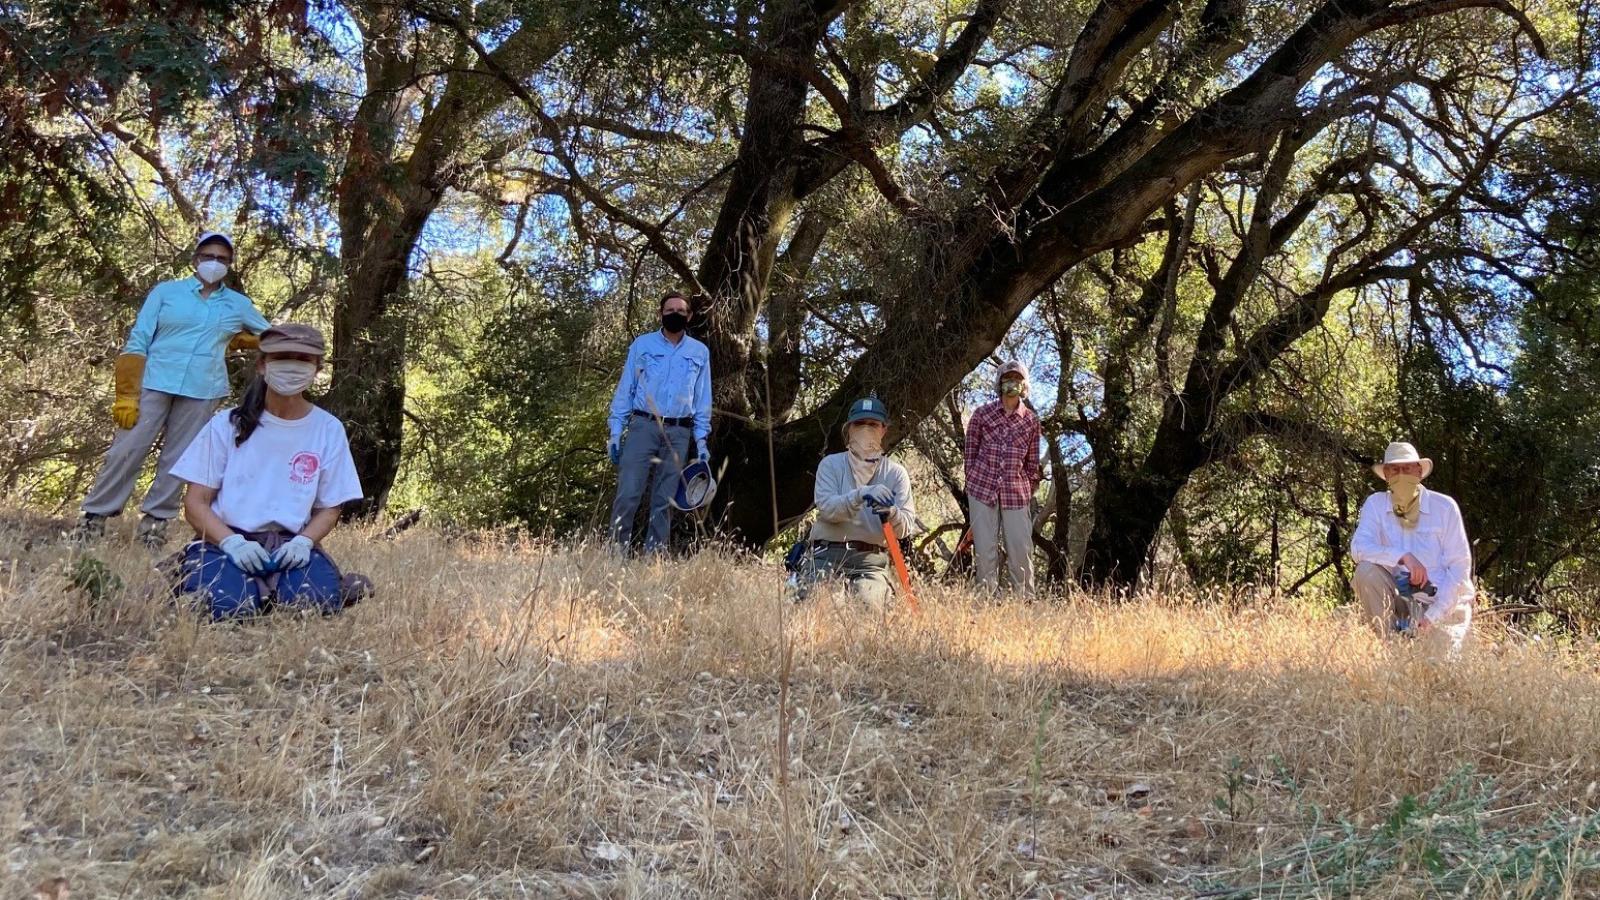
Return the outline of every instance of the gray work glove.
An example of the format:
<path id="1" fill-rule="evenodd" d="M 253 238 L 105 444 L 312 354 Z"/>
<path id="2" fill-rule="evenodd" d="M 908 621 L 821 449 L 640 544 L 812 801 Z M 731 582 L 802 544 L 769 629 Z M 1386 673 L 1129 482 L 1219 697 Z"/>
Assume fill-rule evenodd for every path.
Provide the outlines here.
<path id="1" fill-rule="evenodd" d="M 224 539 L 219 546 L 237 568 L 254 575 L 268 568 L 271 558 L 268 552 L 260 543 L 247 539 L 243 535 L 235 533 Z"/>
<path id="2" fill-rule="evenodd" d="M 314 544 L 310 538 L 303 535 L 298 535 L 278 548 L 273 557 L 273 562 L 279 570 L 286 570 L 300 568 L 308 565 L 310 561 Z"/>

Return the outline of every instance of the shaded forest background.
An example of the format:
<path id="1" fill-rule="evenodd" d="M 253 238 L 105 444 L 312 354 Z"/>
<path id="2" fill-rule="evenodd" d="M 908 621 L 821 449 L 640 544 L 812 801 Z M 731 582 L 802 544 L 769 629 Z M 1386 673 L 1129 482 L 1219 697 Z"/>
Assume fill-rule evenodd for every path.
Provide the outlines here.
<path id="1" fill-rule="evenodd" d="M 918 477 L 926 520 L 947 547 L 959 532 L 961 416 L 987 397 L 999 359 L 1026 360 L 1050 447 L 1036 543 L 1052 577 L 1115 585 L 1174 578 L 1205 585 L 1267 584 L 1324 598 L 1342 593 L 1355 511 L 1377 484 L 1365 467 L 1390 439 L 1410 439 L 1439 464 L 1430 483 L 1461 500 L 1484 586 L 1574 622 L 1593 619 L 1600 567 L 1600 302 L 1595 287 L 1600 121 L 1594 0 L 1350 0 L 1267 4 L 1242 0 L 774 0 L 764 3 L 645 0 L 0 2 L 0 495 L 64 513 L 80 499 L 110 438 L 110 366 L 141 299 L 157 280 L 185 276 L 193 236 L 210 227 L 236 235 L 241 285 L 269 318 L 317 322 L 334 336 L 322 402 L 347 421 L 372 512 L 427 507 L 438 520 L 573 535 L 596 529 L 615 477 L 604 456 L 606 406 L 629 340 L 652 325 L 658 295 L 671 286 L 700 295 L 694 331 L 712 346 L 717 416 L 711 451 L 728 468 L 709 524 L 758 547 L 805 515 L 813 471 L 851 398 L 875 390 L 896 412 L 890 438 Z"/>

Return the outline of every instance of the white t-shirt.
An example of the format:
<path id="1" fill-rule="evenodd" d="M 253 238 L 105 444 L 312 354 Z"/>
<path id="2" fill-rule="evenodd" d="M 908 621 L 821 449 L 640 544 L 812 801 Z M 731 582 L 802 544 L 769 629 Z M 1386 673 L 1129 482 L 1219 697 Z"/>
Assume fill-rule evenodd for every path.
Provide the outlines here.
<path id="1" fill-rule="evenodd" d="M 173 476 L 187 482 L 219 489 L 211 508 L 226 524 L 241 531 L 263 531 L 275 525 L 297 534 L 305 526 L 314 510 L 335 506 L 363 497 L 344 427 L 336 417 L 315 406 L 307 416 L 289 421 L 263 411 L 258 427 L 241 446 L 236 446 L 228 409 L 218 413 L 202 430 L 170 472 Z"/>

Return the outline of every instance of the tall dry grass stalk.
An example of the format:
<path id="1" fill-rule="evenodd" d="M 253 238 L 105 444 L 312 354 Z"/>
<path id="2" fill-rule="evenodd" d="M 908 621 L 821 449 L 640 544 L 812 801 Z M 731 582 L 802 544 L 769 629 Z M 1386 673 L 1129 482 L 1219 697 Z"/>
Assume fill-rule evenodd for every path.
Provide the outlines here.
<path id="1" fill-rule="evenodd" d="M 1437 666 L 1376 642 L 1342 615 L 1318 615 L 1266 598 L 1230 610 L 1162 596 L 1119 605 L 989 603 L 952 589 L 925 588 L 922 617 L 884 616 L 828 598 L 783 611 L 781 571 L 711 552 L 680 563 L 621 562 L 592 547 L 455 542 L 419 528 L 387 543 L 341 531 L 332 548 L 343 564 L 376 578 L 381 596 L 335 619 L 278 615 L 250 625 L 207 626 L 171 608 L 142 554 L 121 536 L 91 550 L 121 582 L 93 601 L 63 545 L 31 542 L 24 520 L 0 525 L 0 825 L 9 837 L 0 896 L 24 896 L 48 879 L 66 877 L 74 897 L 375 897 L 1164 896 L 1290 880 L 1316 897 L 1329 873 L 1296 866 L 1345 832 L 1363 836 L 1470 768 L 1481 789 L 1480 832 L 1530 835 L 1593 815 L 1600 768 L 1600 682 L 1593 652 L 1493 640 L 1461 665 Z M 1432 857 L 1401 841 L 1364 896 L 1426 895 Z M 1572 896 L 1597 890 L 1580 872 L 1592 848 L 1582 840 L 1560 844 L 1572 861 L 1553 866 Z M 1534 883 L 1504 866 L 1476 881 L 1514 892 Z M 1436 854 L 1460 870 L 1459 842 Z"/>

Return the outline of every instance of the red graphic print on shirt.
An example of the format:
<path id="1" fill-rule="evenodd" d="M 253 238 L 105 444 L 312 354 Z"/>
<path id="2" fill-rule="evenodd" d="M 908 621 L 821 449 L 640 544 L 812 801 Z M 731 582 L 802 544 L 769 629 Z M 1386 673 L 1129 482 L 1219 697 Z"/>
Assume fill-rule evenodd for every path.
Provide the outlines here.
<path id="1" fill-rule="evenodd" d="M 290 464 L 290 478 L 295 484 L 310 484 L 315 479 L 320 468 L 320 460 L 317 455 L 308 451 L 302 451 L 294 456 Z"/>

